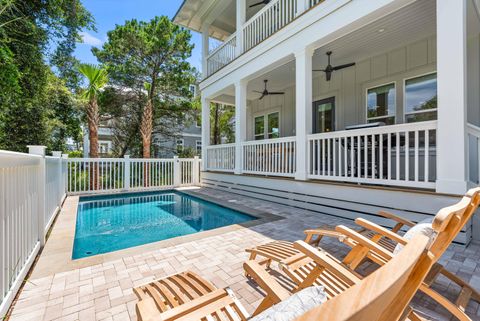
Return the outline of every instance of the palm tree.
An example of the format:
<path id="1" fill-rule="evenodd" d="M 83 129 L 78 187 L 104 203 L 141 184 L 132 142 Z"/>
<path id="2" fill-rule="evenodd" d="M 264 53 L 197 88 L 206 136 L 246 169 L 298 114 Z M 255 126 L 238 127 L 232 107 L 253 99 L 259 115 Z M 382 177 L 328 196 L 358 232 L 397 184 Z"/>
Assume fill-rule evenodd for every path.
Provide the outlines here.
<path id="1" fill-rule="evenodd" d="M 108 82 L 108 75 L 106 69 L 90 64 L 81 64 L 78 69 L 88 80 L 88 85 L 83 92 L 82 96 L 87 100 L 86 111 L 89 134 L 90 147 L 89 154 L 90 158 L 98 158 L 98 135 L 99 115 L 97 99 L 99 92 Z"/>
<path id="2" fill-rule="evenodd" d="M 78 69 L 88 80 L 88 84 L 82 95 L 87 100 L 86 109 L 87 121 L 88 125 L 90 146 L 89 149 L 89 157 L 94 158 L 98 158 L 98 137 L 99 113 L 97 99 L 99 92 L 108 82 L 108 75 L 106 69 L 90 64 L 81 64 Z M 91 167 L 90 180 L 90 188 L 94 190 L 98 188 L 98 163 L 94 163 L 95 165 Z"/>
<path id="3" fill-rule="evenodd" d="M 143 158 L 151 158 L 151 142 L 153 126 L 153 103 L 154 87 L 149 83 L 145 83 L 144 86 L 148 94 L 147 97 L 147 101 L 143 111 L 140 129 L 141 134 L 142 138 L 143 152 Z"/>

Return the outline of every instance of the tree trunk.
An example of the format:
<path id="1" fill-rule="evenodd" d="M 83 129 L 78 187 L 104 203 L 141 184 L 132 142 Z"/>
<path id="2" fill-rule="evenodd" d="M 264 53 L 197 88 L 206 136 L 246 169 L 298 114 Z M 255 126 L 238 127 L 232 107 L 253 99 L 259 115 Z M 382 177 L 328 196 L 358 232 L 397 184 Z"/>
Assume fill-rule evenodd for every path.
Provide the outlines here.
<path id="1" fill-rule="evenodd" d="M 213 145 L 217 145 L 220 144 L 220 139 L 219 120 L 219 104 L 215 102 L 214 124 L 213 133 Z"/>
<path id="2" fill-rule="evenodd" d="M 87 118 L 89 133 L 89 140 L 90 144 L 89 149 L 89 158 L 98 158 L 98 128 L 99 120 L 98 105 L 96 100 L 94 97 L 89 103 L 87 107 Z M 94 162 L 90 168 L 90 173 L 89 177 L 90 189 L 95 190 L 98 188 L 98 163 Z"/>
<path id="3" fill-rule="evenodd" d="M 151 141 L 153 126 L 153 105 L 152 98 L 149 98 L 145 107 L 143 111 L 141 126 L 140 130 L 142 138 L 143 148 L 143 158 L 151 158 Z M 148 165 L 149 164 L 145 163 L 144 170 L 144 186 L 147 187 L 149 186 L 149 174 Z"/>

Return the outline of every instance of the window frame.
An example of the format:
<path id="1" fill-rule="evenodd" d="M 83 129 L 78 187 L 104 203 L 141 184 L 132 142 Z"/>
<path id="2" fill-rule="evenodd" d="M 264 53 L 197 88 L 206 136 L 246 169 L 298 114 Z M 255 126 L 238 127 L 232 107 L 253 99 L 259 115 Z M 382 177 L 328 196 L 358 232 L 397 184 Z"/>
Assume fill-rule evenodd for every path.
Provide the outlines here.
<path id="1" fill-rule="evenodd" d="M 269 111 L 261 112 L 255 114 L 254 113 L 252 122 L 253 126 L 253 140 L 255 140 L 256 136 L 260 136 L 260 134 L 257 135 L 255 132 L 255 122 L 256 118 L 261 117 L 263 117 L 264 130 L 263 135 L 263 139 L 258 140 L 277 139 L 275 138 L 269 138 L 268 125 L 268 120 L 270 115 L 279 113 L 278 114 L 278 133 L 279 137 L 278 138 L 281 138 L 281 127 L 282 119 L 281 112 L 280 108 L 278 109 L 270 109 Z"/>
<path id="2" fill-rule="evenodd" d="M 438 103 L 437 104 L 437 108 L 433 108 L 422 110 L 417 111 L 409 112 L 406 111 L 406 93 L 406 82 L 413 79 L 422 77 L 424 76 L 436 74 L 437 86 L 437 98 L 438 96 L 438 75 L 437 70 L 433 70 L 435 71 L 432 71 L 405 78 L 403 80 L 403 121 L 406 125 L 407 121 L 407 116 L 409 115 L 413 115 L 432 112 L 438 112 Z M 438 113 L 437 114 L 437 120 L 438 118 Z M 417 122 L 421 122 L 423 121 L 419 121 Z"/>
<path id="3" fill-rule="evenodd" d="M 365 88 L 365 123 L 368 124 L 371 120 L 375 121 L 380 121 L 387 118 L 393 117 L 394 121 L 393 124 L 397 124 L 397 88 L 397 81 L 393 80 L 394 81 L 389 81 L 371 86 Z M 378 116 L 369 118 L 368 115 L 368 91 L 372 89 L 389 85 L 392 85 L 393 83 L 395 95 L 394 104 L 394 110 L 393 115 Z"/>

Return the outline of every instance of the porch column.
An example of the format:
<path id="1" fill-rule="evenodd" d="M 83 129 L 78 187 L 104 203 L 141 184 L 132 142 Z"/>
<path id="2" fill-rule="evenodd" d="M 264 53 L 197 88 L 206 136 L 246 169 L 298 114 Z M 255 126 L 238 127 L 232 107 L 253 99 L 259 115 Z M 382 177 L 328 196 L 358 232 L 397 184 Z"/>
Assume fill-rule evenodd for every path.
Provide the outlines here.
<path id="1" fill-rule="evenodd" d="M 236 51 L 235 53 L 237 57 L 243 53 L 244 44 L 243 41 L 243 26 L 246 21 L 246 0 L 236 0 Z"/>
<path id="2" fill-rule="evenodd" d="M 295 129 L 296 137 L 296 168 L 295 179 L 300 180 L 307 180 L 308 168 L 307 147 L 307 135 L 312 132 L 312 64 L 313 48 L 305 48 L 295 53 L 296 65 L 296 101 L 295 105 L 296 115 L 296 125 Z"/>
<path id="3" fill-rule="evenodd" d="M 235 85 L 235 169 L 234 174 L 242 174 L 242 169 L 243 159 L 242 144 L 246 139 L 246 119 L 247 97 L 247 82 L 243 80 L 239 80 Z"/>
<path id="4" fill-rule="evenodd" d="M 201 100 L 202 108 L 201 124 L 202 140 L 202 171 L 207 171 L 207 148 L 210 144 L 210 100 L 207 98 L 202 96 Z"/>
<path id="5" fill-rule="evenodd" d="M 207 24 L 203 24 L 201 29 L 202 33 L 202 71 L 203 79 L 207 78 L 208 76 L 208 67 L 207 58 L 209 54 L 209 27 L 211 27 Z"/>
<path id="6" fill-rule="evenodd" d="M 438 117 L 437 140 L 437 175 L 436 188 L 437 192 L 460 194 L 466 193 L 467 185 L 466 178 L 467 158 L 466 126 L 467 102 L 467 61 L 466 0 L 449 1 L 437 0 L 437 71 L 438 93 Z"/>

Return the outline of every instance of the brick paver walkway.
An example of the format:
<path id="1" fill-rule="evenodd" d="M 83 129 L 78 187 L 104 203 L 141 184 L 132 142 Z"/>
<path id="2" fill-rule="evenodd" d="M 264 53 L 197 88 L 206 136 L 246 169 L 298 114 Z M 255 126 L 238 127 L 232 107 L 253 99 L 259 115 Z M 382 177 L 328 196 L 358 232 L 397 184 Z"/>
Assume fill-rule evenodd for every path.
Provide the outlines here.
<path id="1" fill-rule="evenodd" d="M 262 297 L 262 291 L 244 277 L 242 264 L 248 257 L 244 249 L 275 239 L 297 240 L 303 238 L 303 229 L 324 224 L 334 225 L 339 224 L 351 225 L 351 221 L 346 220 L 264 201 L 209 189 L 202 189 L 197 192 L 231 203 L 237 203 L 263 211 L 285 217 L 285 219 L 218 235 L 175 246 L 155 250 L 96 265 L 31 280 L 25 286 L 13 310 L 11 321 L 29 320 L 136 320 L 135 311 L 136 298 L 132 291 L 133 287 L 173 273 L 189 269 L 194 271 L 209 280 L 218 287 L 230 286 L 250 312 L 256 307 Z M 480 289 L 480 245 L 473 244 L 468 247 L 452 246 L 447 252 L 442 260 L 450 270 L 471 283 L 475 288 Z M 417 296 L 413 304 L 432 319 L 449 320 L 448 314 L 423 296 Z M 324 240 L 321 245 L 327 250 L 338 256 L 345 254 L 346 248 L 334 240 Z M 436 288 L 443 293 L 453 293 L 458 290 L 442 280 Z M 474 320 L 480 320 L 479 304 L 471 304 L 468 308 L 468 312 Z"/>

